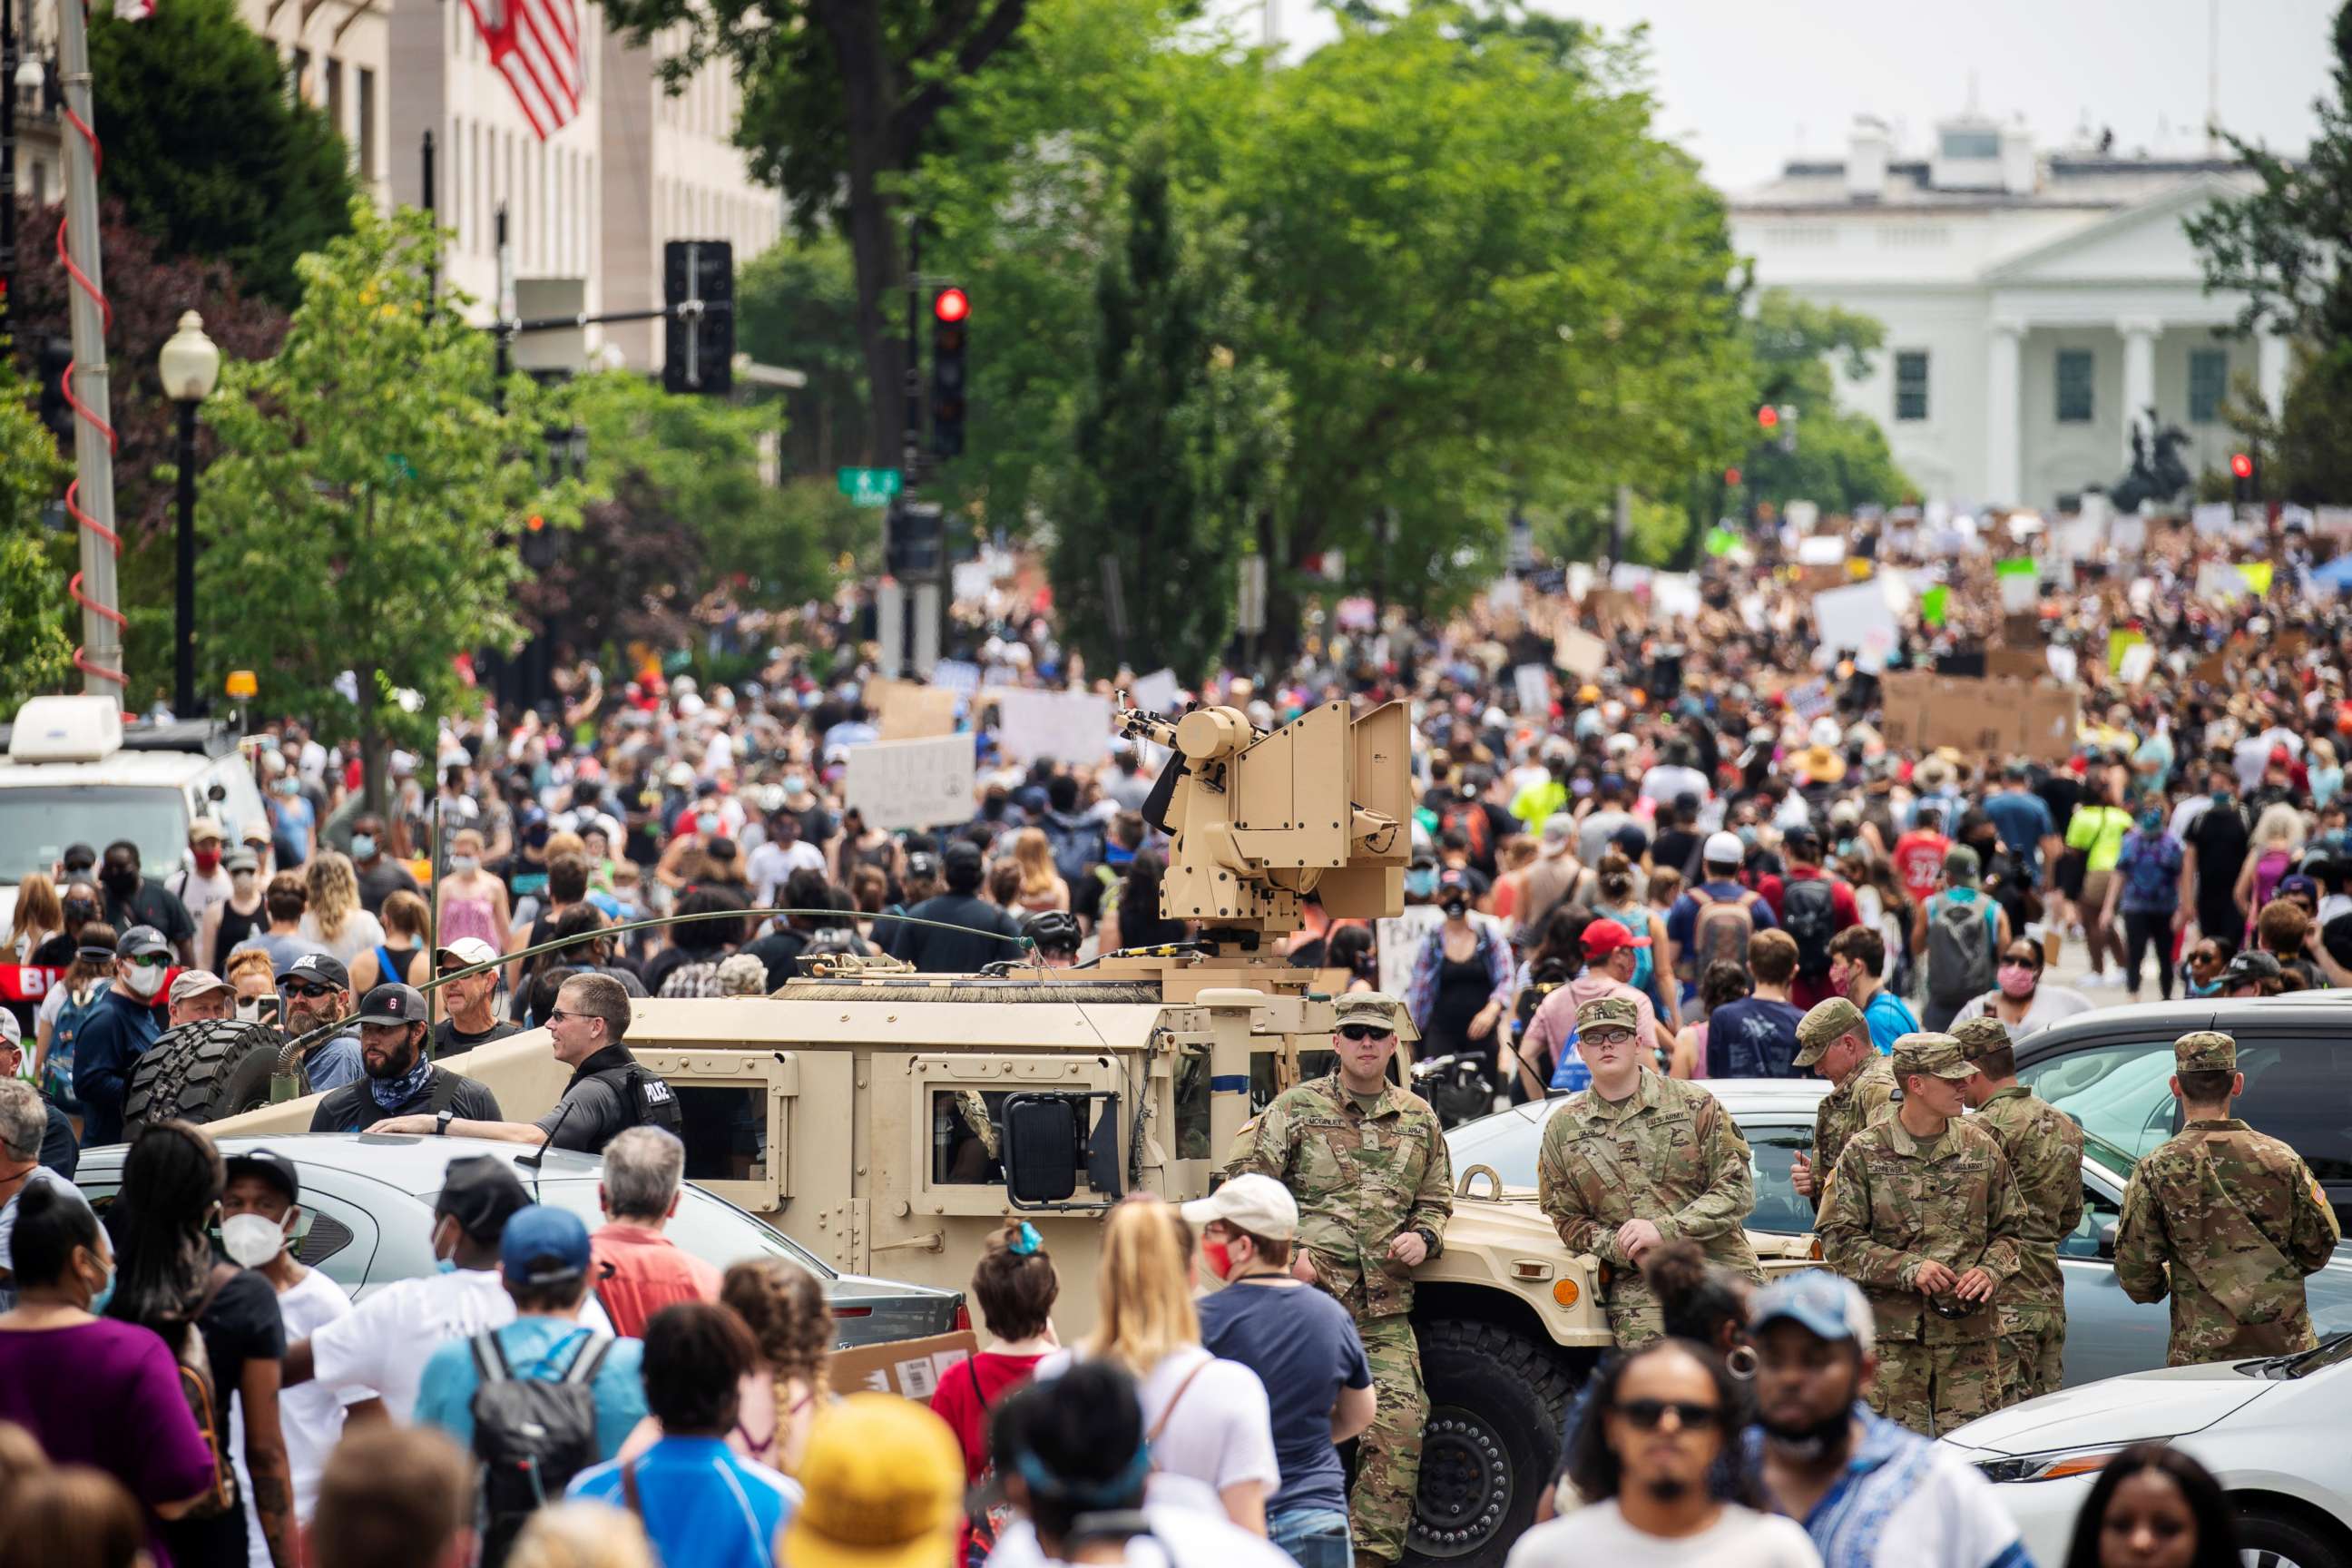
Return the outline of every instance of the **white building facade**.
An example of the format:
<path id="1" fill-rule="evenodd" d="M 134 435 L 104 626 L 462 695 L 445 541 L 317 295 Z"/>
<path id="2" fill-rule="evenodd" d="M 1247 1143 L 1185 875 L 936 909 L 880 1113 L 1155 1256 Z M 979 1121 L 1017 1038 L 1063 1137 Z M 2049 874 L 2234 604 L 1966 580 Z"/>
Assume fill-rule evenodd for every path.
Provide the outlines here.
<path id="1" fill-rule="evenodd" d="M 1899 160 L 1883 127 L 1858 121 L 1844 162 L 1791 162 L 1780 178 L 1731 202 L 1735 247 L 1754 259 L 1758 284 L 1876 318 L 1887 332 L 1865 378 L 1838 382 L 1842 403 L 1879 421 L 1896 460 L 1927 497 L 1969 506 L 2045 508 L 2090 486 L 2112 486 L 2128 469 L 2133 429 L 2148 419 L 2186 431 L 2188 467 L 2224 471 L 2234 437 L 2221 413 L 2238 378 L 2251 375 L 2268 406 L 2277 408 L 2287 375 L 2287 345 L 2275 336 L 2242 337 L 2233 329 L 2242 297 L 2209 293 L 2182 220 L 2245 181 L 2244 172 L 2220 161 L 2118 156 L 2098 149 L 2038 153 L 2022 130 L 1966 117 L 1941 124 L 1930 156 Z"/>

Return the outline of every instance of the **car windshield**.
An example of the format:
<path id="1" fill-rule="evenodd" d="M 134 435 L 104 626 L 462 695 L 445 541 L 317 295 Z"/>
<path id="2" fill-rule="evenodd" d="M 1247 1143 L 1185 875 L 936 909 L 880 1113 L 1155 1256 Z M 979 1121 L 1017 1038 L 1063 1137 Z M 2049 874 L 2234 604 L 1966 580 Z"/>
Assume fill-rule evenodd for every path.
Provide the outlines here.
<path id="1" fill-rule="evenodd" d="M 188 824 L 182 793 L 167 786 L 58 786 L 0 788 L 0 880 L 14 881 L 33 871 L 48 872 L 68 847 L 79 842 L 100 849 L 117 839 L 127 839 L 139 847 L 142 864 L 156 877 L 180 862 Z"/>

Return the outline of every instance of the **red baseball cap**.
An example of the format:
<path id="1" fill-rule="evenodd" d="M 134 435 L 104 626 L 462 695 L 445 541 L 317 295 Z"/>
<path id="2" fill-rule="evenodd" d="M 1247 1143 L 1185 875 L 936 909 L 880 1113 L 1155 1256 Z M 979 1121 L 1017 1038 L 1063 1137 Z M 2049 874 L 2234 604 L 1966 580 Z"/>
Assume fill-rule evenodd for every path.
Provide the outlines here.
<path id="1" fill-rule="evenodd" d="M 1635 937 L 1622 921 L 1601 918 L 1584 927 L 1581 942 L 1588 959 L 1597 959 L 1621 949 L 1643 949 L 1652 946 L 1652 939 L 1646 934 Z"/>

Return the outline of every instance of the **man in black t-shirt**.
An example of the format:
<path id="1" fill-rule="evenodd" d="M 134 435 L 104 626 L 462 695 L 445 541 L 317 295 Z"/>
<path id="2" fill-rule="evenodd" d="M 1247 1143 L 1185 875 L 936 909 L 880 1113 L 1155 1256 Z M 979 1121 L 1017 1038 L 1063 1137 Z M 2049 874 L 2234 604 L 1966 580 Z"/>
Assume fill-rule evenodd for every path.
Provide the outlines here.
<path id="1" fill-rule="evenodd" d="M 498 1101 L 488 1087 L 433 1064 L 425 1053 L 426 1005 L 420 991 L 395 982 L 376 986 L 362 1000 L 359 1021 L 363 1077 L 327 1093 L 320 1100 L 310 1127 L 311 1132 L 365 1132 L 391 1117 L 421 1114 L 439 1119 L 502 1120 Z"/>
<path id="2" fill-rule="evenodd" d="M 947 891 L 907 910 L 909 921 L 933 921 L 940 924 L 893 922 L 888 937 L 890 953 L 924 972 L 973 973 L 988 963 L 1021 957 L 1024 950 L 1018 942 L 999 939 L 1020 937 L 1019 927 L 1005 910 L 976 895 L 984 876 L 984 860 L 978 846 L 961 840 L 950 844 L 940 857 Z"/>
<path id="3" fill-rule="evenodd" d="M 500 975 L 494 966 L 439 986 L 440 998 L 447 1015 L 431 1026 L 429 1055 L 439 1059 L 520 1032 L 519 1026 L 498 1017 L 493 1003 Z M 436 951 L 436 973 L 445 975 L 495 963 L 499 955 L 487 941 L 479 938 L 465 938 Z"/>
<path id="4" fill-rule="evenodd" d="M 143 925 L 160 931 L 173 948 L 180 965 L 193 967 L 196 963 L 194 947 L 196 927 L 184 903 L 158 882 L 142 878 L 140 849 L 129 840 L 119 840 L 108 846 L 97 877 L 105 896 L 107 920 L 119 932 Z"/>
<path id="5" fill-rule="evenodd" d="M 2234 797 L 2235 774 L 2226 764 L 2214 764 L 2210 771 L 2210 803 L 2194 819 L 2184 835 L 2184 872 L 2194 889 L 2195 914 L 2201 934 L 2225 937 L 2235 942 L 2242 937 L 2246 919 L 2235 901 L 2235 886 L 2252 841 L 2247 816 Z"/>

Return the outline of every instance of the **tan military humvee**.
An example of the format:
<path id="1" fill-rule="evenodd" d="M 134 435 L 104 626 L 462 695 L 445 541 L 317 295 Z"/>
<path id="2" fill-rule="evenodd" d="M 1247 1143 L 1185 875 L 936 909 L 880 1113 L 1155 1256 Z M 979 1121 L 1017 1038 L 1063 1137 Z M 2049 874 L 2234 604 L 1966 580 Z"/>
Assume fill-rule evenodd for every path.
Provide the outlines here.
<path id="1" fill-rule="evenodd" d="M 678 1095 L 692 1181 L 760 1215 L 838 1268 L 962 1289 L 985 1237 L 1013 1208 L 1036 1223 L 1065 1281 L 1055 1322 L 1066 1341 L 1091 1327 L 1099 1218 L 1123 1194 L 1147 1190 L 1176 1201 L 1202 1194 L 1244 1119 L 1302 1074 L 1301 1055 L 1328 1049 L 1332 1004 L 1261 939 L 1297 929 L 1299 895 L 1312 889 L 1334 916 L 1379 917 L 1400 910 L 1411 805 L 1405 710 L 1394 703 L 1357 720 L 1331 702 L 1266 735 L 1234 709 L 1196 710 L 1177 721 L 1126 711 L 1126 730 L 1180 754 L 1146 811 L 1172 835 L 1163 910 L 1203 926 L 1193 948 L 1108 956 L 1091 967 L 941 977 L 852 959 L 762 998 L 640 1000 L 625 1042 Z M 1568 1257 L 1532 1201 L 1505 1194 L 1492 1172 L 1457 1172 L 1462 1191 L 1441 1254 L 1418 1268 L 1415 1312 L 1432 1407 L 1412 1548 L 1415 1557 L 1499 1564 L 1551 1477 L 1565 1403 L 1611 1336 L 1595 1301 L 1596 1260 Z M 509 1117 L 531 1120 L 551 1108 L 568 1077 L 538 1030 L 444 1060 L 490 1086 Z M 303 1098 L 215 1124 L 224 1134 L 305 1130 L 314 1102 Z"/>

